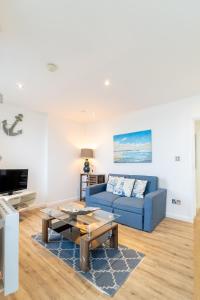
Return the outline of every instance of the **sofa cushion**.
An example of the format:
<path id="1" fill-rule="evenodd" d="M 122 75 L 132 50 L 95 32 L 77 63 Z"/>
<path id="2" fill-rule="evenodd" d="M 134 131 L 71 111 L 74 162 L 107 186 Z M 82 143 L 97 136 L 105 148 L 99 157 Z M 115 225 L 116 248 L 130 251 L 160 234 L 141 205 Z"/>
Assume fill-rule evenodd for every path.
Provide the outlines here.
<path id="1" fill-rule="evenodd" d="M 111 176 L 109 176 L 107 184 L 106 192 L 107 190 L 107 192 L 111 192 L 111 194 L 114 190 L 114 189 L 118 182 L 121 177 Z"/>
<path id="2" fill-rule="evenodd" d="M 118 197 L 119 199 L 119 196 L 114 194 L 110 192 L 105 191 L 91 196 L 90 197 L 90 203 L 91 201 L 97 204 L 101 204 L 107 206 L 112 206 L 114 200 L 115 201 Z"/>
<path id="3" fill-rule="evenodd" d="M 128 197 L 130 197 L 132 193 L 133 188 L 135 181 L 135 179 L 131 178 L 124 178 L 123 194 L 123 196 Z"/>
<path id="4" fill-rule="evenodd" d="M 144 195 L 145 191 L 148 181 L 146 180 L 138 180 L 138 178 L 135 182 L 132 193 L 132 196 L 138 198 L 144 198 Z"/>
<path id="5" fill-rule="evenodd" d="M 120 210 L 132 212 L 136 213 L 141 214 L 143 215 L 144 211 L 144 199 L 140 199 L 132 197 L 119 197 L 121 198 L 117 198 L 113 203 L 113 208 L 119 209 Z"/>
<path id="6" fill-rule="evenodd" d="M 87 206 L 94 207 L 98 207 L 102 210 L 113 213 L 113 209 L 112 206 L 106 206 L 98 203 L 98 204 L 94 202 L 87 201 L 87 203 L 86 201 Z"/>
<path id="7" fill-rule="evenodd" d="M 121 196 L 123 192 L 124 179 L 123 177 L 119 177 L 119 178 L 116 185 L 115 186 L 113 190 L 113 194 L 115 194 Z"/>
<path id="8" fill-rule="evenodd" d="M 149 194 L 148 193 L 156 191 L 158 188 L 158 177 L 154 176 L 137 175 L 133 175 L 117 174 L 109 174 L 109 176 L 115 176 L 127 178 L 132 178 L 142 180 L 146 180 L 148 181 L 147 186 L 145 192 L 145 194 Z"/>
<path id="9" fill-rule="evenodd" d="M 122 178 L 119 178 L 118 182 L 114 189 L 113 193 L 121 196 L 130 197 L 132 192 L 135 180 L 136 179 L 126 178 L 120 177 Z"/>

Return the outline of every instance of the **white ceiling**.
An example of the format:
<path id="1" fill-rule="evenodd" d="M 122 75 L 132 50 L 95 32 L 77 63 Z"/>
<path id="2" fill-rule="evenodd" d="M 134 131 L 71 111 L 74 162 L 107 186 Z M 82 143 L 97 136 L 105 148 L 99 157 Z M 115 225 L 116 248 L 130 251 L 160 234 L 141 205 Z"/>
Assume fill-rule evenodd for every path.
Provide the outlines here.
<path id="1" fill-rule="evenodd" d="M 5 102 L 23 105 L 35 110 L 46 112 L 52 112 L 77 121 L 86 122 L 103 119 L 129 111 L 167 102 L 200 93 L 200 1 L 186 0 L 54 0 L 0 0 L 0 93 L 3 93 Z M 56 63 L 59 67 L 58 71 L 54 73 L 49 73 L 45 67 L 48 62 Z M 16 82 L 22 82 L 25 87 L 21 90 L 16 88 Z M 110 79 L 112 86 L 104 87 L 104 79 Z"/>

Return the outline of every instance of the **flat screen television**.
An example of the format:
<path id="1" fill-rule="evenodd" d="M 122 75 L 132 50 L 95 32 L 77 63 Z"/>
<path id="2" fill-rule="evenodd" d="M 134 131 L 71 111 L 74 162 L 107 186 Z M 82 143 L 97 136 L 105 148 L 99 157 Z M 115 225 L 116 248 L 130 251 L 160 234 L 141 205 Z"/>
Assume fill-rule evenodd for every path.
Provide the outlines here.
<path id="1" fill-rule="evenodd" d="M 0 194 L 4 194 L 7 193 L 10 195 L 14 194 L 13 193 L 13 192 L 22 190 L 27 189 L 28 175 L 28 169 L 0 169 Z"/>

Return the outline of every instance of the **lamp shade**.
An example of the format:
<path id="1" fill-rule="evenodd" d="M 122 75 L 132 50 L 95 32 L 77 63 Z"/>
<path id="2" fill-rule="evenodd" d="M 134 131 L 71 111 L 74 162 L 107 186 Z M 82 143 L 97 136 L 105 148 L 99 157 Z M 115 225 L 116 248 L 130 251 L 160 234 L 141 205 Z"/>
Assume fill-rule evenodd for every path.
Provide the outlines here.
<path id="1" fill-rule="evenodd" d="M 81 157 L 84 158 L 93 158 L 94 156 L 93 149 L 88 149 L 85 148 L 81 149 Z"/>

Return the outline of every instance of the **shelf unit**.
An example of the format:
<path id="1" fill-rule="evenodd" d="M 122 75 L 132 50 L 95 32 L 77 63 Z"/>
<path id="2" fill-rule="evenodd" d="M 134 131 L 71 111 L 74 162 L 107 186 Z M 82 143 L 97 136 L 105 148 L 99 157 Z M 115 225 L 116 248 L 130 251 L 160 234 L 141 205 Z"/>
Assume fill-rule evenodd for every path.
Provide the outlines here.
<path id="1" fill-rule="evenodd" d="M 103 183 L 105 182 L 105 175 L 103 174 L 87 174 L 83 173 L 81 174 L 80 175 L 80 201 L 85 201 L 85 197 L 86 189 L 87 187 L 93 185 Z"/>

